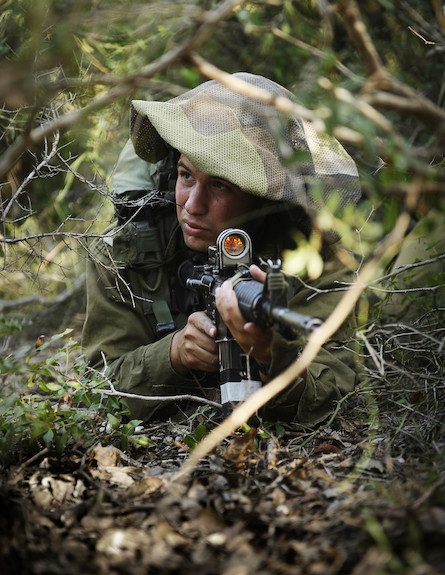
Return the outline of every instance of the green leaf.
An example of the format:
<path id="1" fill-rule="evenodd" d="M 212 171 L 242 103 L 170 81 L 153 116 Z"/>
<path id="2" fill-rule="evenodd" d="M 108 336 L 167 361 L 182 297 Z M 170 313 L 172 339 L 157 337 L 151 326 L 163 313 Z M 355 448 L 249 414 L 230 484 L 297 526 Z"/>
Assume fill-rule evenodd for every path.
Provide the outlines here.
<path id="1" fill-rule="evenodd" d="M 154 443 L 149 437 L 145 436 L 131 436 L 131 438 L 132 442 L 138 445 L 143 447 L 147 447 L 150 445 L 154 445 Z"/>
<path id="2" fill-rule="evenodd" d="M 209 432 L 204 424 L 199 424 L 196 428 L 194 432 L 195 437 L 197 441 L 197 442 L 201 441 L 204 436 Z"/>
<path id="3" fill-rule="evenodd" d="M 49 448 L 53 445 L 52 444 L 54 436 L 54 431 L 51 429 L 49 429 L 43 436 L 42 438 L 46 447 Z"/>
<path id="4" fill-rule="evenodd" d="M 183 442 L 184 440 L 185 445 L 191 449 L 194 449 L 198 443 L 196 439 L 193 434 L 189 434 L 185 436 Z"/>
<path id="5" fill-rule="evenodd" d="M 63 388 L 61 385 L 54 382 L 49 382 L 47 385 L 47 389 L 50 391 L 56 392 L 64 389 Z"/>
<path id="6" fill-rule="evenodd" d="M 43 437 L 51 428 L 50 423 L 42 420 L 35 417 L 31 420 L 30 427 L 30 439 L 32 443 L 37 439 Z"/>
<path id="7" fill-rule="evenodd" d="M 54 439 L 54 443 L 58 454 L 61 455 L 64 450 L 65 449 L 68 442 L 69 437 L 68 432 L 64 429 L 63 428 L 62 432 L 56 434 Z"/>
<path id="8" fill-rule="evenodd" d="M 115 430 L 119 429 L 119 428 L 121 424 L 120 420 L 111 413 L 108 413 L 107 416 L 108 421 L 112 428 Z"/>

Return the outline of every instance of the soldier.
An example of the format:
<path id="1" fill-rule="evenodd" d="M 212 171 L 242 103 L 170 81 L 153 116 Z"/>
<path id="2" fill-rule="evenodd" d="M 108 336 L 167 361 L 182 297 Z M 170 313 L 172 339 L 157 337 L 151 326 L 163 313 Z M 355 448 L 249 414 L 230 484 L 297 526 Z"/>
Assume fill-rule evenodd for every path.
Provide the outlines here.
<path id="1" fill-rule="evenodd" d="M 83 340 L 91 365 L 98 367 L 106 363 L 120 391 L 152 396 L 191 393 L 214 397 L 217 389 L 218 358 L 215 326 L 202 309 L 195 293 L 185 286 L 188 266 L 206 260 L 208 250 L 222 230 L 235 226 L 248 232 L 252 239 L 256 264 L 281 257 L 284 251 L 312 234 L 312 216 L 316 207 L 316 190 L 325 196 L 338 192 L 344 205 L 360 198 L 356 165 L 336 139 L 316 133 L 310 123 L 296 117 L 285 118 L 274 107 L 239 94 L 215 81 L 210 81 L 167 102 L 132 101 L 130 125 L 131 139 L 122 151 L 113 180 L 113 194 L 119 221 L 91 245 L 87 273 L 88 302 Z M 354 388 L 356 381 L 353 356 L 346 343 L 352 332 L 351 322 L 346 322 L 323 347 L 307 372 L 265 407 L 264 416 L 314 425 L 327 418 L 336 401 Z M 271 328 L 262 328 L 242 318 L 231 283 L 227 281 L 216 293 L 217 309 L 241 348 L 250 355 L 264 382 L 274 377 L 294 361 L 306 343 L 304 334 L 294 333 L 289 338 Z M 351 281 L 353 274 L 337 261 L 330 237 L 323 243 L 324 273 L 309 285 L 305 277 L 290 280 L 289 308 L 325 319 L 341 297 L 337 283 Z M 133 417 L 145 420 L 162 417 L 179 407 L 166 403 L 133 399 L 128 401 Z M 240 72 L 234 76 L 268 92 L 274 97 L 293 97 L 285 88 L 260 76 Z M 265 273 L 258 264 L 250 269 L 256 279 L 263 282 Z"/>

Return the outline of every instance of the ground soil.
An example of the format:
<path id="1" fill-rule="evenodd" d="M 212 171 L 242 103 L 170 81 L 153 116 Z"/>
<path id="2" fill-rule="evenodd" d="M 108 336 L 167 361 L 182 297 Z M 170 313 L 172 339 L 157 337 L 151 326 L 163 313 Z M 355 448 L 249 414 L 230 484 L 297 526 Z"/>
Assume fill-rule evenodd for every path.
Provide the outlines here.
<path id="1" fill-rule="evenodd" d="M 136 435 L 150 438 L 145 448 L 132 441 L 125 452 L 106 438 L 106 429 L 93 450 L 76 445 L 57 457 L 43 449 L 34 457 L 0 469 L 0 543 L 2 575 L 125 575 L 154 574 L 247 575 L 251 574 L 376 575 L 393 574 L 426 575 L 445 574 L 445 442 L 436 439 L 428 444 L 414 439 L 419 430 L 406 418 L 398 428 L 387 423 L 387 414 L 378 408 L 371 422 L 366 418 L 366 399 L 360 393 L 348 403 L 331 424 L 315 430 L 260 424 L 251 430 L 241 429 L 221 442 L 218 448 L 201 462 L 190 477 L 179 479 L 177 474 L 190 452 L 190 437 L 197 437 L 196 428 L 211 430 L 216 425 L 204 415 L 157 422 L 137 430 Z"/>

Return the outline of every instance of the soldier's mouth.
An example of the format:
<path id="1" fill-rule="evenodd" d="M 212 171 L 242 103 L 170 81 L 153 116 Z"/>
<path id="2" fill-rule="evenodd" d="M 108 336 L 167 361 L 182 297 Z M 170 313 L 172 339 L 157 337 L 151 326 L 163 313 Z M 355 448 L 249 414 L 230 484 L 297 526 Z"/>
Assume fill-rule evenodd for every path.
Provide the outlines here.
<path id="1" fill-rule="evenodd" d="M 187 220 L 183 220 L 182 223 L 182 227 L 184 232 L 191 235 L 201 235 L 205 233 L 208 233 L 209 230 L 205 227 L 195 222 Z"/>

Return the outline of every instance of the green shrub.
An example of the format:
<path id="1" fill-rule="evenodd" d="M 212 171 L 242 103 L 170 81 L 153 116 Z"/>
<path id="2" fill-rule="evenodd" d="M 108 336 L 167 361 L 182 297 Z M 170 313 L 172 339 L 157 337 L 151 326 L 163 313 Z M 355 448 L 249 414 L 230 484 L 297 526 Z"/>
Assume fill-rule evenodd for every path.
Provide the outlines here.
<path id="1" fill-rule="evenodd" d="M 56 336 L 36 349 L 24 348 L 0 360 L 0 377 L 2 385 L 0 396 L 0 459 L 3 464 L 20 463 L 44 449 L 59 456 L 68 449 L 88 448 L 98 441 L 117 443 L 122 449 L 126 450 L 140 420 L 129 420 L 129 411 L 125 401 L 117 396 L 110 395 L 110 382 L 106 376 L 87 367 L 81 348 L 71 337 L 63 341 L 69 330 Z M 134 439 L 137 444 L 147 445 L 150 440 L 140 436 Z"/>

